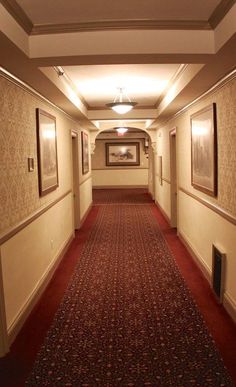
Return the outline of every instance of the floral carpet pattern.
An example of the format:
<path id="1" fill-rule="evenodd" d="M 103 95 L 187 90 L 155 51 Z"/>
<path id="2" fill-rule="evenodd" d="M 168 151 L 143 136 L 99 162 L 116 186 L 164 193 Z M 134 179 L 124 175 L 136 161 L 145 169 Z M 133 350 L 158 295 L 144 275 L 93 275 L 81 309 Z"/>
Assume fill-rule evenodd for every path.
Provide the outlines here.
<path id="1" fill-rule="evenodd" d="M 181 387 L 200 386 L 229 387 L 233 384 L 204 322 L 180 273 L 161 233 L 152 212 L 152 205 L 125 205 L 101 206 L 96 220 L 64 297 L 37 358 L 32 372 L 27 381 L 26 386 L 132 387 L 151 386 L 165 387 L 170 386 Z"/>

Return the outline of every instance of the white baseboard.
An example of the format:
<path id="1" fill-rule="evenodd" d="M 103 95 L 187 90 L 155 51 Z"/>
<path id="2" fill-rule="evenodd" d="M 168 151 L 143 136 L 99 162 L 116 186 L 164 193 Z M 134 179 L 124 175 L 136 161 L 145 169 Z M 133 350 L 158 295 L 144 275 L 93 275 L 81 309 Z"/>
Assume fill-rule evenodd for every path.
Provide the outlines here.
<path id="1" fill-rule="evenodd" d="M 203 261 L 203 260 L 200 255 L 196 252 L 186 236 L 182 233 L 178 232 L 178 236 L 190 254 L 194 261 L 200 269 L 204 276 L 207 280 L 211 287 L 211 271 Z M 235 323 L 236 321 L 236 305 L 233 299 L 225 292 L 223 295 L 223 305 L 225 309 L 230 316 L 233 320 Z"/>
<path id="2" fill-rule="evenodd" d="M 236 323 L 236 305 L 235 303 L 229 295 L 225 292 L 223 296 L 223 305 L 235 323 Z"/>
<path id="3" fill-rule="evenodd" d="M 88 208 L 80 221 L 80 223 L 79 230 L 83 225 L 83 224 L 85 221 L 92 207 L 93 203 L 90 203 L 89 207 Z"/>
<path id="4" fill-rule="evenodd" d="M 170 226 L 170 224 L 171 222 L 169 217 L 165 211 L 155 199 L 155 204 L 158 208 Z"/>
<path id="5" fill-rule="evenodd" d="M 9 346 L 12 344 L 23 325 L 31 312 L 41 297 L 43 293 L 53 276 L 56 270 L 74 238 L 74 232 L 67 239 L 57 253 L 54 258 L 47 270 L 42 277 L 36 286 L 26 302 L 12 323 L 8 329 L 8 338 Z"/>
<path id="6" fill-rule="evenodd" d="M 202 258 L 194 248 L 184 233 L 178 231 L 178 236 L 181 241 L 184 245 L 192 257 L 194 261 L 200 269 L 204 276 L 211 285 L 211 271 L 205 263 Z"/>

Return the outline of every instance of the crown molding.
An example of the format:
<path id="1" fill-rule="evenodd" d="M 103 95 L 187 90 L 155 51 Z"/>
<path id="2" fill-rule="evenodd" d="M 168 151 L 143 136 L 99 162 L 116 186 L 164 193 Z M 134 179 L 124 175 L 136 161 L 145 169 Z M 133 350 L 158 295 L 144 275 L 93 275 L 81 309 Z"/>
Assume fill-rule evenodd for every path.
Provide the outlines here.
<path id="1" fill-rule="evenodd" d="M 25 91 L 29 94 L 47 103 L 65 115 L 71 120 L 77 124 L 79 124 L 79 122 L 77 121 L 69 114 L 64 110 L 48 99 L 41 94 L 35 89 L 28 84 L 21 80 L 16 76 L 11 73 L 1 66 L 0 67 L 0 77 L 2 77 L 6 79 L 10 82 L 19 87 Z"/>
<path id="2" fill-rule="evenodd" d="M 222 88 L 228 83 L 235 79 L 236 79 L 236 68 L 234 68 L 231 72 L 221 79 L 210 88 L 192 101 L 179 110 L 175 113 L 171 115 L 166 119 L 160 121 L 158 125 L 155 129 L 159 129 L 167 124 L 167 123 L 181 115 L 191 107 L 198 102 L 209 96 L 209 94 L 215 93 L 216 92 Z"/>
<path id="3" fill-rule="evenodd" d="M 228 12 L 236 2 L 236 0 L 222 0 L 215 9 L 208 21 L 208 22 L 211 27 L 211 28 L 215 29 L 217 26 Z"/>
<path id="4" fill-rule="evenodd" d="M 60 66 L 63 72 L 62 76 L 64 76 L 64 78 L 67 83 L 72 89 L 74 92 L 78 97 L 84 105 L 88 111 L 89 108 L 89 105 L 82 95 L 79 92 L 75 84 L 68 75 L 66 71 L 62 66 Z M 54 66 L 54 68 L 57 68 L 59 66 Z"/>
<path id="5" fill-rule="evenodd" d="M 181 20 L 177 21 L 173 20 L 153 20 L 143 19 L 111 20 L 90 21 L 73 23 L 59 24 L 36 24 L 34 25 L 23 10 L 15 0 L 1 0 L 2 4 L 15 20 L 24 30 L 27 34 L 31 35 L 54 34 L 73 32 L 86 31 L 120 30 L 135 29 L 158 29 L 162 30 L 166 29 L 171 30 L 210 30 L 215 28 L 220 22 L 235 3 L 236 0 L 222 0 L 213 12 L 208 21 L 194 20 Z"/>
<path id="6" fill-rule="evenodd" d="M 173 30 L 210 30 L 211 28 L 210 24 L 206 21 L 201 21 L 183 20 L 179 21 L 165 20 L 153 20 L 139 19 L 135 20 L 131 19 L 132 20 L 111 20 L 91 21 L 74 23 L 62 24 L 49 24 L 41 25 L 43 24 L 34 25 L 31 32 L 31 35 L 54 34 L 73 32 L 92 31 L 117 30 L 144 29 L 164 30 L 162 29 Z"/>
<path id="7" fill-rule="evenodd" d="M 33 23 L 31 21 L 22 9 L 15 0 L 1 0 L 1 2 L 4 7 L 10 14 L 15 20 L 24 30 L 29 36 L 31 32 L 33 27 Z"/>
<path id="8" fill-rule="evenodd" d="M 167 92 L 170 88 L 182 75 L 185 71 L 189 65 L 187 64 L 180 64 L 178 68 L 174 74 L 168 82 L 168 83 L 163 91 L 160 95 L 155 104 L 155 108 L 158 108 L 159 105 L 165 96 Z"/>
<path id="9" fill-rule="evenodd" d="M 177 116 L 181 114 L 191 107 L 191 106 L 195 104 L 200 100 L 201 100 L 209 95 L 209 94 L 217 92 L 219 90 L 227 84 L 236 78 L 236 68 L 233 68 L 235 69 L 221 79 L 214 85 L 205 92 L 181 109 L 176 113 L 175 112 L 174 116 L 170 118 L 172 118 Z M 169 118 L 168 121 L 170 120 Z"/>

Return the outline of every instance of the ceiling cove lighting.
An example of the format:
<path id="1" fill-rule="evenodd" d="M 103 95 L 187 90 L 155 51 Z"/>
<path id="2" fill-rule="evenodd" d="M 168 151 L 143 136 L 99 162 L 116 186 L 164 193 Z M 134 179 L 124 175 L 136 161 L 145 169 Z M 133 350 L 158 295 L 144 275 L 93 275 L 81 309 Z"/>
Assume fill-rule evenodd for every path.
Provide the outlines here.
<path id="1" fill-rule="evenodd" d="M 133 109 L 134 106 L 137 105 L 137 102 L 131 102 L 128 96 L 124 93 L 123 88 L 118 88 L 118 93 L 115 98 L 113 102 L 111 103 L 106 104 L 106 106 L 110 108 L 119 114 L 124 114 L 128 112 Z M 127 101 L 124 101 L 124 96 L 126 97 Z"/>

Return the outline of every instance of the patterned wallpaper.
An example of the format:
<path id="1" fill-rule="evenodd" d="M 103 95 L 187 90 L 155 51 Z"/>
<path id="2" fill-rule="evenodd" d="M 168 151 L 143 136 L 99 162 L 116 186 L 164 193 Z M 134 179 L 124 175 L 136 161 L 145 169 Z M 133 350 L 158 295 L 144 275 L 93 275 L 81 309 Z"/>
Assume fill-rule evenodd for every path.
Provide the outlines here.
<path id="1" fill-rule="evenodd" d="M 219 89 L 202 99 L 185 112 L 179 116 L 169 124 L 170 130 L 173 126 L 177 126 L 180 158 L 181 159 L 179 167 L 181 169 L 179 185 L 198 196 L 205 198 L 231 214 L 231 215 L 236 216 L 236 130 L 236 80 L 235 78 Z M 218 194 L 215 198 L 207 195 L 195 189 L 191 185 L 191 147 L 189 146 L 190 140 L 190 115 L 209 105 L 214 102 L 216 103 L 217 117 L 217 142 L 218 164 Z"/>
<path id="2" fill-rule="evenodd" d="M 0 76 L 0 233 L 15 225 L 22 220 L 44 205 L 51 202 L 71 188 L 71 143 L 70 130 L 75 128 L 75 123 L 50 105 L 31 95 L 26 91 Z M 236 175 L 236 80 L 233 80 L 209 97 L 203 100 L 187 113 L 188 115 L 212 102 L 216 102 L 217 106 L 218 159 L 218 199 L 208 198 L 236 217 L 236 191 L 235 187 Z M 36 139 L 36 127 L 35 110 L 38 107 L 56 116 L 57 120 L 58 150 L 59 176 L 59 188 L 41 199 L 38 193 L 38 181 Z M 35 172 L 28 173 L 27 157 L 35 157 Z M 200 197 L 201 192 L 197 191 Z"/>
<path id="3" fill-rule="evenodd" d="M 0 233 L 15 225 L 44 205 L 53 201 L 63 193 L 71 188 L 71 143 L 70 130 L 75 128 L 75 124 L 62 113 L 37 97 L 30 94 L 26 91 L 1 76 L 0 77 Z M 36 107 L 43 109 L 56 116 L 57 122 L 58 163 L 59 165 L 59 188 L 46 196 L 39 198 L 38 187 L 37 151 L 36 140 Z M 34 158 L 35 170 L 32 172 L 28 172 L 27 160 L 29 156 Z"/>
<path id="4" fill-rule="evenodd" d="M 217 123 L 218 145 L 218 188 L 219 192 L 218 199 L 218 204 L 233 215 L 236 216 L 236 81 L 235 79 L 227 85 L 220 91 L 216 94 L 215 99 L 217 106 Z"/>

